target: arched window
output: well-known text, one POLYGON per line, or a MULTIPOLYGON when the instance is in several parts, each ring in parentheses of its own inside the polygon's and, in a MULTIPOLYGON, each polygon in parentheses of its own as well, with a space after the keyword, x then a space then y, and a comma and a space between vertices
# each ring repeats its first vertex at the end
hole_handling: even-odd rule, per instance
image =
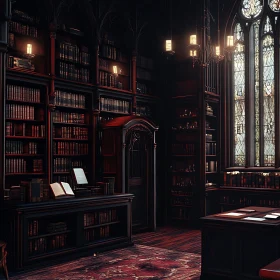
POLYGON ((231 163, 234 166, 275 166, 276 156, 276 146, 280 139, 275 139, 277 134, 275 122, 276 102, 275 98, 276 94, 279 102, 279 93, 274 92, 276 88, 275 73, 280 73, 276 68, 279 63, 275 64, 275 53, 280 54, 275 43, 276 26, 280 10, 280 0, 243 0, 237 17, 234 26, 234 31, 235 49, 232 55, 232 64, 233 78, 232 99, 235 105, 231 107, 233 119, 232 124, 233 151, 231 163))

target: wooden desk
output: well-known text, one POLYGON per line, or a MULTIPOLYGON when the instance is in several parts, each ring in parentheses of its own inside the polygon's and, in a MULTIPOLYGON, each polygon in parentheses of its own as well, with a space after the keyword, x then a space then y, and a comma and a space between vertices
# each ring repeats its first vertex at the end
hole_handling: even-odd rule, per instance
POLYGON ((254 209, 256 212, 248 213, 243 213, 244 215, 237 217, 222 215, 232 212, 242 213, 236 210, 208 216, 202 218, 202 253, 201 276, 201 280, 235 279, 246 280, 259 279, 259 270, 266 265, 280 257, 280 219, 276 220, 252 221, 243 219, 247 217, 261 218, 268 213, 275 212, 280 212, 280 208, 268 208, 251 206, 241 209, 254 209))

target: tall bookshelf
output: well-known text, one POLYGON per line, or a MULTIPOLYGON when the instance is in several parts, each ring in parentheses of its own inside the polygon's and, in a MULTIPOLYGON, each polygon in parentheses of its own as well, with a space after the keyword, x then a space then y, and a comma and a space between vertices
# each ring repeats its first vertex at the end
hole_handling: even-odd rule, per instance
POLYGON ((71 89, 56 86, 56 94, 54 100, 55 109, 52 113, 52 139, 53 173, 52 171, 53 177, 52 181, 65 181, 73 184, 69 171, 70 169, 79 167, 84 169, 86 173, 89 172, 92 165, 89 141, 91 138, 91 129, 89 115, 90 110, 89 105, 91 100, 90 93, 80 88, 76 88, 72 85, 71 89))
POLYGON ((8 192, 11 186, 16 186, 22 181, 29 180, 33 178, 40 178, 47 179, 47 168, 48 164, 46 154, 47 152, 45 148, 47 139, 46 130, 46 86, 39 84, 19 80, 8 76, 6 88, 6 101, 5 110, 6 114, 5 133, 5 188, 8 192))
POLYGON ((172 118, 173 122, 171 130, 171 176, 169 192, 170 194, 170 216, 171 220, 185 221, 189 223, 194 219, 197 200, 196 196, 200 180, 199 168, 200 144, 199 138, 200 136, 200 118, 198 98, 194 95, 189 95, 189 96, 173 98, 173 104, 174 110, 172 118))

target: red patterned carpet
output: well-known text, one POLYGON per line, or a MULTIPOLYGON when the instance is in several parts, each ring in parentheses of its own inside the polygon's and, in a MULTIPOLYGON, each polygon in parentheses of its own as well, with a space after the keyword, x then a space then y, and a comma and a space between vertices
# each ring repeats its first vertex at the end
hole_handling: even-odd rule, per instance
POLYGON ((200 275, 200 268, 201 258, 199 254, 196 254, 165 249, 143 245, 134 245, 134 246, 102 253, 96 256, 92 256, 81 258, 77 260, 52 266, 15 276, 10 277, 10 280, 95 280, 108 279, 112 280, 116 279, 127 280, 157 280, 161 279, 176 280, 198 280, 200 275))

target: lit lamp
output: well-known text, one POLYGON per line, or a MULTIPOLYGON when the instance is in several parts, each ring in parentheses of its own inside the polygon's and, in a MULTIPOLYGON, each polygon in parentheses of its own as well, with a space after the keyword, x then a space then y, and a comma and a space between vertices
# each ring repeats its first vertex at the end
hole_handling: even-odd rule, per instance
POLYGON ((193 62, 193 68, 195 64, 195 63, 199 61, 199 57, 198 59, 200 48, 200 47, 197 43, 197 35, 195 34, 191 34, 193 35, 190 35, 188 48, 189 52, 189 57, 192 58, 193 62))
POLYGON ((115 64, 113 67, 113 74, 116 76, 118 76, 118 68, 115 64))
POLYGON ((165 43, 165 51, 168 55, 169 54, 173 55, 175 53, 172 49, 172 40, 168 39, 170 40, 166 40, 165 43))
POLYGON ((197 45, 197 39, 196 35, 190 35, 190 45, 197 45))
POLYGON ((25 56, 28 58, 34 58, 35 55, 32 53, 32 44, 27 44, 27 48, 25 56))
POLYGON ((234 43, 234 37, 232 35, 228 35, 230 36, 227 36, 226 46, 225 50, 228 55, 227 56, 228 60, 231 60, 231 55, 233 52, 235 48, 234 43))
POLYGON ((216 62, 218 62, 224 59, 224 55, 221 55, 220 46, 216 46, 215 53, 216 58, 216 62))

